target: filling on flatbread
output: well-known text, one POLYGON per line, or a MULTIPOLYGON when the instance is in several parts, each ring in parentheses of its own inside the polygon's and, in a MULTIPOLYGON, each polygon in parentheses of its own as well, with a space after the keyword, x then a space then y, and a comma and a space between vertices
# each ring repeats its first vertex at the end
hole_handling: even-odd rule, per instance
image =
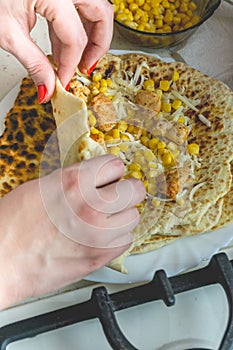
MULTIPOLYGON (((84 75, 77 71, 71 82, 69 92, 65 91, 58 82, 56 92, 52 101, 56 121, 57 115, 62 116, 57 123, 58 127, 72 116, 75 121, 79 135, 75 142, 75 147, 67 147, 61 150, 64 165, 69 165, 69 159, 85 160, 100 154, 110 153, 121 158, 125 165, 125 178, 131 176, 142 180, 147 190, 147 199, 138 206, 141 213, 140 223, 134 230, 134 242, 126 254, 139 253, 154 249, 183 236, 196 234, 207 231, 214 227, 221 216, 223 198, 230 188, 232 178, 230 164, 233 156, 230 150, 233 141, 231 137, 233 112, 232 106, 233 98, 232 92, 223 84, 214 80, 182 63, 165 63, 153 57, 136 54, 129 54, 117 56, 108 53, 99 63, 90 76, 84 75), (82 113, 69 110, 82 100, 82 113), (66 102, 67 97, 72 95, 72 101, 66 102)), ((115 268, 124 271, 122 256, 110 264, 115 268)), ((63 140, 60 139, 60 146, 66 143, 68 136, 63 133, 63 140)))

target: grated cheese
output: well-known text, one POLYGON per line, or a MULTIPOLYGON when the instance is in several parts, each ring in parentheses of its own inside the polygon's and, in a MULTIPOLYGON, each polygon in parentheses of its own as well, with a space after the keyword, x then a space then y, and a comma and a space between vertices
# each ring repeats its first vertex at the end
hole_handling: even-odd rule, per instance
POLYGON ((200 121, 208 127, 212 126, 211 125, 211 123, 203 114, 199 114, 198 117, 200 121))
POLYGON ((208 181, 203 181, 205 182, 200 183, 193 187, 191 191, 190 190, 189 199, 191 201, 193 201, 193 198, 198 189, 205 185, 207 182, 208 181))

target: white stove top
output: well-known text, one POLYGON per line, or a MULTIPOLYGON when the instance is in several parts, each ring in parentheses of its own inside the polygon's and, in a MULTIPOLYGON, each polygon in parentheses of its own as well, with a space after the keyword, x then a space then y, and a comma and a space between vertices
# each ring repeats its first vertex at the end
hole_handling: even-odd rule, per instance
MULTIPOLYGON (((191 348, 205 347, 209 349, 217 349, 221 340, 227 324, 228 312, 228 308, 224 292, 219 285, 214 285, 183 293, 176 296, 176 302, 174 306, 168 307, 161 301, 152 302, 117 312, 116 316, 121 329, 130 342, 138 349, 175 350, 179 350, 191 348)), ((98 319, 93 319, 64 328, 37 336, 34 338, 13 343, 6 349, 15 350, 53 350, 51 349, 62 350, 66 349, 73 350, 91 350, 95 349, 108 350, 112 349, 106 339, 100 323, 98 319)), ((16 321, 85 301, 90 298, 93 286, 91 286, 40 300, 23 305, 18 306, 1 312, 0 323, 0 327, 16 321)), ((106 290, 110 293, 126 288, 126 286, 120 286, 108 285, 106 290)))

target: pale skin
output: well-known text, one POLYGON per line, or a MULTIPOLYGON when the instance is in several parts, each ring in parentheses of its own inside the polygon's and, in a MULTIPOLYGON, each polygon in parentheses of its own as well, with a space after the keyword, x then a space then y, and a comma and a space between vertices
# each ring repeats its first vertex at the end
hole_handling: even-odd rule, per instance
POLYGON ((0 273, 0 309, 3 309, 25 298, 38 296, 50 292, 73 282, 81 279, 88 274, 105 265, 113 259, 123 253, 131 244, 133 237, 130 233, 139 221, 139 214, 135 205, 143 200, 146 193, 142 182, 134 179, 120 180, 124 173, 124 166, 120 159, 110 155, 106 155, 63 169, 59 169, 40 180, 34 180, 21 185, 0 200, 0 273), (86 171, 90 172, 92 180, 85 188, 80 188, 80 184, 86 176, 86 171), (51 194, 52 204, 51 208, 44 206, 44 197, 51 194), (99 196, 89 195, 96 192, 99 196), (43 188, 46 188, 46 194, 43 194, 43 188), (59 221, 53 219, 59 217, 59 221))
POLYGON ((43 51, 31 40, 30 33, 36 23, 36 13, 47 19, 49 30, 53 57, 58 67, 58 75, 64 87, 68 84, 74 72, 77 64, 82 72, 86 72, 90 67, 106 53, 109 48, 112 37, 113 27, 113 9, 111 4, 106 0, 91 1, 86 0, 8 0, 0 0, 0 47, 14 55, 23 65, 28 71, 36 85, 45 85, 47 91, 46 98, 47 102, 51 97, 53 93, 55 85, 55 76, 54 71, 43 51))

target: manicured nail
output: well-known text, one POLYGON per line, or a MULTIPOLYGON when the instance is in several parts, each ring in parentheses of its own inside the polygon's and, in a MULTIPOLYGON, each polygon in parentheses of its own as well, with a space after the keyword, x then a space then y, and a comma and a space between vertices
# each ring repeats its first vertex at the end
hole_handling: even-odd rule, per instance
POLYGON ((98 63, 98 59, 87 71, 87 74, 90 75, 95 68, 98 63))
POLYGON ((40 104, 44 102, 47 94, 47 90, 45 85, 43 84, 41 84, 37 86, 38 96, 38 103, 40 104))
POLYGON ((70 86, 70 82, 66 85, 65 90, 68 91, 69 91, 70 86))

